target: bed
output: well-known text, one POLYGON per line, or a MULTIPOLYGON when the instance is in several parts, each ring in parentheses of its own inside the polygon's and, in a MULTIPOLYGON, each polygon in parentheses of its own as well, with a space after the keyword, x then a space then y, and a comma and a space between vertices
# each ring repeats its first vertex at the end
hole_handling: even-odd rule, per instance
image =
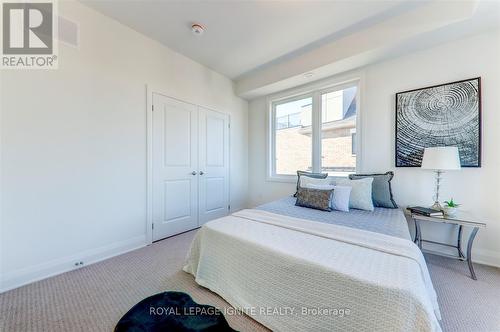
POLYGON ((349 212, 328 212, 294 206, 294 197, 288 197, 280 200, 209 222, 199 230, 192 244, 184 270, 194 275, 196 282, 218 294, 232 305, 272 330, 283 331, 440 331, 440 315, 436 295, 423 257, 419 249, 411 240, 404 214, 400 209, 377 208, 372 212, 353 210, 349 212))

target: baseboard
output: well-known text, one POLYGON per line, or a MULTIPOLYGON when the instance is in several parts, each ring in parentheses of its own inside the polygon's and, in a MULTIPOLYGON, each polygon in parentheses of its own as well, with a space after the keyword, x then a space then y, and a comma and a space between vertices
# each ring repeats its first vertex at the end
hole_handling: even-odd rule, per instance
POLYGON ((472 260, 473 262, 485 265, 492 266, 500 268, 500 253, 494 251, 482 249, 473 249, 472 260))
POLYGON ((34 266, 29 267, 17 270, 7 273, 3 276, 2 288, 0 293, 16 288, 66 272, 74 270, 136 249, 146 246, 146 236, 142 235, 127 240, 116 242, 106 246, 88 250, 69 256, 54 260, 34 266), (75 267, 74 263, 82 260, 85 264, 79 267, 75 267))

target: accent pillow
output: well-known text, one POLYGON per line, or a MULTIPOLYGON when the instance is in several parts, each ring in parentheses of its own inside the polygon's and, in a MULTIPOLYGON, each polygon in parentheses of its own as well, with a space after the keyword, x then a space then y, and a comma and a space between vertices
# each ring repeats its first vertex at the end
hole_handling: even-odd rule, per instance
POLYGON ((391 185, 391 180, 393 179, 394 173, 390 171, 382 174, 352 174, 348 177, 353 180, 371 177, 373 178, 372 189, 372 196, 373 202, 375 207, 394 208, 399 208, 394 200, 391 185))
POLYGON ((331 198, 333 190, 325 190, 305 188, 299 187, 297 194, 296 206, 311 208, 326 211, 332 211, 330 206, 331 202, 331 198))
POLYGON ((325 179, 328 177, 328 173, 315 173, 303 171, 297 171, 297 175, 298 177, 296 187, 296 191, 293 197, 297 197, 297 194, 299 189, 301 176, 310 177, 310 178, 325 179))
POLYGON ((336 185, 332 187, 334 187, 334 192, 332 200, 332 205, 331 205, 333 209, 345 212, 349 212, 350 195, 351 195, 352 188, 348 186, 344 186, 336 185))
POLYGON ((335 185, 340 186, 348 186, 352 188, 349 203, 349 207, 362 210, 373 211, 374 207, 372 199, 372 188, 373 178, 366 178, 355 180, 347 179, 338 179, 335 181, 335 185))
POLYGON ((351 189, 353 188, 346 186, 324 185, 308 184, 304 187, 314 189, 329 190, 333 190, 330 207, 334 210, 342 211, 345 212, 349 212, 349 204, 351 189))

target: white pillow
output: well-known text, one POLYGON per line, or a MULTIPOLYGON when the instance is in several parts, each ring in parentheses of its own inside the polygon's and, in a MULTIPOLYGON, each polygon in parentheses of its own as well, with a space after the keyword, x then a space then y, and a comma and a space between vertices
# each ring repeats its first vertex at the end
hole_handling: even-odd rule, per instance
POLYGON ((345 186, 339 186, 324 184, 325 185, 315 184, 306 184, 305 188, 325 190, 333 190, 332 196, 330 202, 330 206, 332 209, 347 212, 349 212, 349 200, 351 191, 351 187, 345 186))
POLYGON ((338 186, 337 185, 333 186, 334 189, 332 201, 332 205, 331 207, 336 210, 347 212, 349 212, 349 208, 350 198, 352 188, 348 186, 338 186))
MULTIPOLYGON (((319 189, 321 188, 317 188, 307 187, 310 185, 318 185, 325 186, 323 185, 331 186, 331 180, 326 178, 324 179, 315 178, 306 176, 301 176, 300 179, 300 187, 315 189, 319 189)), ((331 190, 332 188, 328 189, 331 190)))
POLYGON ((372 186, 373 178, 365 178, 361 179, 352 180, 348 179, 339 179, 335 180, 335 185, 340 186, 349 186, 353 189, 351 191, 350 198, 349 207, 362 210, 373 211, 374 207, 372 199, 372 186))

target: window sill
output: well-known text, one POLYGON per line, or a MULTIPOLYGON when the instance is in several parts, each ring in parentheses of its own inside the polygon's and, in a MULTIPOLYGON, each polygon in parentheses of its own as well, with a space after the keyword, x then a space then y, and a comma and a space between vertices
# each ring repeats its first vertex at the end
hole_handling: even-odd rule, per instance
MULTIPOLYGON (((271 176, 267 176, 266 181, 268 182, 289 183, 297 183, 297 176, 293 175, 275 175, 271 176)), ((328 175, 328 179, 334 180, 337 179, 343 179, 348 178, 349 174, 356 174, 354 173, 332 173, 332 175, 328 175)))
POLYGON ((351 174, 355 174, 355 172, 348 172, 350 173, 342 172, 328 172, 328 178, 335 179, 349 178, 347 177, 351 174))
POLYGON ((267 182, 271 182, 288 183, 296 183, 297 181, 297 176, 295 175, 274 175, 270 176, 268 175, 266 179, 267 182))

